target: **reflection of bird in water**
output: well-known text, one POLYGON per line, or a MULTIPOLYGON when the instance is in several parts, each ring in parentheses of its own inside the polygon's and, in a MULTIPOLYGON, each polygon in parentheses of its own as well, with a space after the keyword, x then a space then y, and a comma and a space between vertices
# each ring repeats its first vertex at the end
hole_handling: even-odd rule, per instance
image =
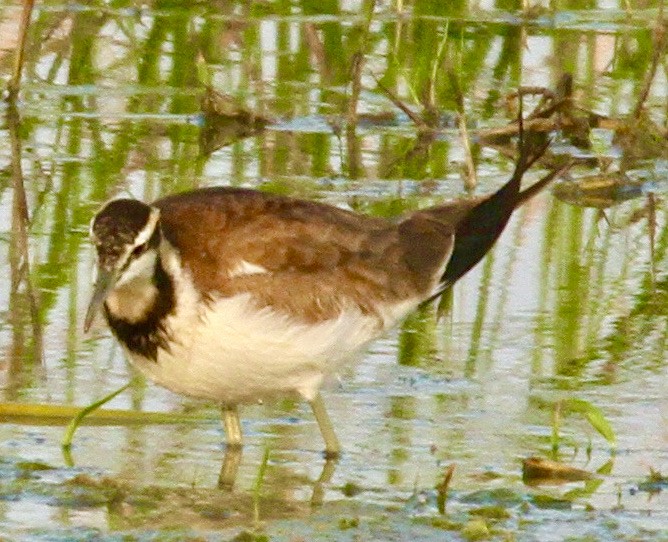
POLYGON ((365 216, 327 205, 242 189, 222 187, 201 189, 170 196, 149 204, 128 198, 106 203, 92 221, 91 234, 97 253, 97 273, 94 292, 85 323, 87 329, 101 304, 107 321, 132 363, 150 379, 176 392, 221 402, 228 444, 239 447, 243 439, 236 405, 286 395, 301 397, 310 404, 323 436, 327 457, 337 456, 341 449, 319 391, 324 379, 338 370, 374 340, 424 302, 438 296, 477 263, 493 245, 516 206, 557 174, 551 174, 524 192, 519 192, 521 177, 544 149, 531 153, 523 151, 512 177, 501 189, 489 197, 457 201, 408 214, 397 221, 365 216))

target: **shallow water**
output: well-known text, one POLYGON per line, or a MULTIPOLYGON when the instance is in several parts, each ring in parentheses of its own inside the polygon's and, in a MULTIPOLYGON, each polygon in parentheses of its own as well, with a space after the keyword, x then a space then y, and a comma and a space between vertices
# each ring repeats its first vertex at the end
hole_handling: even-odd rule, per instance
MULTIPOLYGON (((477 517, 498 540, 668 540, 666 481, 645 486, 650 472, 668 473, 668 438, 666 212, 667 142, 620 145, 609 128, 593 129, 590 149, 578 148, 555 133, 554 154, 597 159, 600 166, 581 163, 569 174, 575 180, 623 169, 636 188, 621 187, 592 202, 589 191, 563 202, 548 190, 517 211, 492 253, 454 288, 451 312, 438 319, 436 307, 427 307, 371 347, 364 360, 327 387, 326 402, 345 452, 333 471, 322 474, 321 437, 307 406, 290 401, 242 409, 246 445, 233 495, 216 489, 225 440, 215 406, 179 397, 136 377, 101 323, 89 337, 81 332, 92 263, 86 225, 99 204, 114 195, 127 193, 146 199, 196 186, 235 185, 311 198, 385 217, 465 194, 462 170, 465 153, 454 119, 458 105, 446 66, 454 66, 463 96, 478 175, 477 194, 489 193, 507 180, 514 164, 501 148, 478 144, 480 130, 506 125, 503 97, 521 85, 554 88, 562 72, 571 71, 579 106, 618 119, 634 110, 653 54, 650 27, 658 16, 655 4, 625 9, 607 1, 594 6, 574 2, 524 18, 515 4, 426 4, 378 5, 365 32, 364 6, 356 2, 179 3, 81 5, 56 2, 35 6, 19 107, 20 126, 4 123, 0 143, 0 258, 6 271, 0 278, 1 389, 3 402, 85 406, 134 378, 132 387, 107 406, 129 410, 202 413, 206 419, 185 424, 85 426, 76 433, 70 467, 59 449, 64 427, 9 418, 0 427, 0 533, 11 540, 45 540, 231 538, 240 532, 265 533, 273 540, 382 540, 470 538, 477 517), (567 398, 583 399, 600 408, 617 436, 615 451, 579 414, 561 420, 560 461, 601 474, 596 480, 530 488, 522 483, 522 458, 551 456, 553 404, 567 398), (215 88, 270 120, 265 130, 246 138, 232 137, 226 146, 199 140, 205 128, 199 100, 208 79, 215 88), (419 97, 430 94, 444 124, 432 140, 420 143, 414 124, 376 85, 376 77, 419 114, 419 97), (365 43, 357 133, 345 132, 351 60, 365 43), (434 489, 449 464, 456 464, 445 515, 439 513, 434 489), (22 250, 19 178, 27 197, 28 271, 22 250), (501 518, 475 514, 489 505, 505 511, 501 518), (434 72, 439 47, 445 60, 434 72)), ((14 2, 0 2, 0 78, 8 82, 20 10, 14 2)), ((665 131, 667 82, 660 68, 645 102, 651 120, 665 131)), ((527 182, 541 178, 540 165, 526 176, 527 182)), ((538 102, 529 96, 526 111, 538 102)))

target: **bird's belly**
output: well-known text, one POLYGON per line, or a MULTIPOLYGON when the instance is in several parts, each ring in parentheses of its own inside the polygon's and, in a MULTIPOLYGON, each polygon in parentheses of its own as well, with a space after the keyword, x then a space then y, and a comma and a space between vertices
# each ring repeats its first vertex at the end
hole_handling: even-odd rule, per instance
POLYGON ((172 341, 168 350, 160 349, 156 362, 130 353, 130 359, 145 375, 159 384, 177 393, 231 403, 250 402, 283 395, 297 394, 308 400, 314 398, 325 377, 337 371, 343 364, 352 359, 373 339, 381 333, 377 320, 354 309, 342 312, 338 317, 315 324, 300 323, 268 308, 258 310, 250 303, 247 294, 217 301, 202 315, 188 317, 182 314, 171 318, 167 327, 172 341))

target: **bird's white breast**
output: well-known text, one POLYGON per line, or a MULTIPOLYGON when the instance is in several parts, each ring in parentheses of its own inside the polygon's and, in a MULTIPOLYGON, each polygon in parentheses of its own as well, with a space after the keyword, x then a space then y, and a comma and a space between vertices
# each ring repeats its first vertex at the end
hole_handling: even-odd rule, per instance
POLYGON ((272 396, 297 393, 309 401, 314 397, 325 376, 336 371, 362 349, 378 334, 377 321, 355 309, 344 311, 336 318, 312 325, 297 322, 269 308, 256 309, 250 294, 243 294, 217 300, 199 314, 183 310, 168 319, 167 328, 173 341, 168 352, 160 349, 156 361, 147 360, 139 356, 130 354, 131 359, 139 369, 156 382, 178 393, 234 403, 254 401, 272 396))

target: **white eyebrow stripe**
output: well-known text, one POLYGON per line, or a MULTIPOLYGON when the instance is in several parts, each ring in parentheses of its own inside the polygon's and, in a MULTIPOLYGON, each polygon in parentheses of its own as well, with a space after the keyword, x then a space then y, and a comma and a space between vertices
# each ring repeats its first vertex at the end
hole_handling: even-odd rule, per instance
POLYGON ((140 246, 148 241, 153 233, 155 229, 159 219, 160 215, 160 211, 156 208, 151 208, 149 218, 144 228, 140 231, 135 240, 134 247, 140 246))
POLYGON ((237 277, 245 275, 259 274, 270 273, 267 269, 259 265, 255 264, 249 262, 244 260, 240 260, 233 268, 229 270, 228 275, 230 277, 237 277))

